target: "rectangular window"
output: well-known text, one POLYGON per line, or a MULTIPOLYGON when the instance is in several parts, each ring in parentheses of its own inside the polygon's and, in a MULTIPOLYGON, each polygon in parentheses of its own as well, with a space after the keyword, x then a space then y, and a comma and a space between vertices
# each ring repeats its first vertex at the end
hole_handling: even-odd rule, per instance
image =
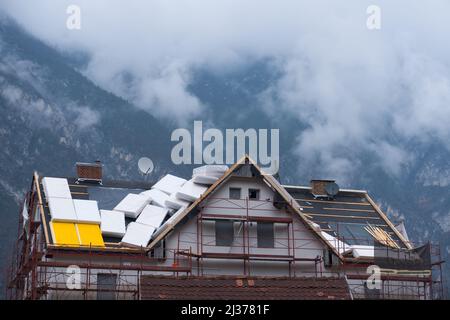
POLYGON ((150 255, 151 257, 159 259, 166 259, 166 242, 163 238, 158 244, 157 243, 152 251, 151 249, 150 255))
POLYGON ((257 243, 259 248, 274 248, 274 224, 269 222, 258 222, 257 225, 257 243))
POLYGON ((260 190, 258 189, 249 189, 249 199, 252 200, 259 200, 260 194, 260 190))
POLYGON ((216 245, 217 246, 232 246, 234 238, 234 224, 232 220, 216 220, 215 223, 216 245))
POLYGON ((115 300, 116 298, 116 294, 115 294, 117 279, 117 274, 97 274, 97 300, 115 300))
POLYGON ((229 198, 232 199, 241 199, 241 189, 239 188, 230 188, 229 191, 229 198))

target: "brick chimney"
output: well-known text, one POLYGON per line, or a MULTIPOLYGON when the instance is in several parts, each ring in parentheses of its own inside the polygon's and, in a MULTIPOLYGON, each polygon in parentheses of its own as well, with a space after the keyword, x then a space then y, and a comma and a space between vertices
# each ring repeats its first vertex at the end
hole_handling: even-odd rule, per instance
POLYGON ((327 191, 327 186, 334 184, 335 184, 335 180, 320 180, 316 179, 318 180, 312 180, 310 181, 311 193, 316 197, 330 197, 329 191, 328 193, 327 191))
POLYGON ((101 162, 100 161, 96 161, 93 163, 79 163, 81 162, 76 163, 76 169, 77 173, 78 181, 86 181, 97 182, 102 183, 102 172, 103 166, 101 162))

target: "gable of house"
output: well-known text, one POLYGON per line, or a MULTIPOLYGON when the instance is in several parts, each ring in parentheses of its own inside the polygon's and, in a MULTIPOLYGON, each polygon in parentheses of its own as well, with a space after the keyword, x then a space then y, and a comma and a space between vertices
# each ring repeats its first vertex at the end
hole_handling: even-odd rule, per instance
MULTIPOLYGON (((265 175, 255 163, 247 156, 245 156, 228 170, 219 180, 206 191, 204 195, 176 217, 172 225, 167 228, 153 239, 148 247, 150 249, 157 245, 160 241, 164 239, 168 233, 184 224, 197 218, 200 213, 208 215, 214 214, 217 216, 211 218, 218 218, 218 214, 233 216, 232 209, 236 212, 242 212, 233 215, 244 216, 249 214, 248 206, 266 206, 258 208, 258 213, 267 215, 266 222, 271 222, 279 224, 295 221, 297 227, 302 234, 301 238, 306 241, 313 242, 317 241, 322 244, 313 247, 316 249, 326 247, 337 256, 340 256, 336 249, 322 234, 317 231, 312 223, 304 217, 301 208, 289 194, 279 183, 276 179, 269 175, 265 175), (230 201, 230 188, 240 188, 242 193, 240 201, 247 201, 249 197, 249 190, 254 189, 259 189, 259 199, 253 201, 249 199, 247 204, 230 201), (213 201, 227 202, 227 206, 234 205, 236 207, 227 209, 220 207, 213 208, 209 204, 213 201), (206 214, 202 212, 206 209, 206 214), (275 218, 282 219, 277 221, 275 218), (242 210, 238 209, 240 205, 242 210), (284 221, 280 220, 288 219, 284 221)), ((263 222, 264 216, 255 216, 255 223, 258 219, 263 222)), ((231 218, 239 220, 239 217, 222 217, 222 219, 231 218)), ((289 231, 285 229, 285 234, 289 231)), ((253 233, 256 231, 248 230, 253 233)), ((193 222, 190 223, 192 228, 193 222)), ((291 231, 294 237, 294 232, 291 231)))

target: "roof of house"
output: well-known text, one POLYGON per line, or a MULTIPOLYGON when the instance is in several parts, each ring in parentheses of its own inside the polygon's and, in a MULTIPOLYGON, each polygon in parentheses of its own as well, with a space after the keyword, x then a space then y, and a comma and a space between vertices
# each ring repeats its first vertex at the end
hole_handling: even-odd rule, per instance
POLYGON ((347 282, 344 278, 301 278, 251 277, 247 278, 227 277, 178 277, 180 278, 157 276, 149 276, 145 275, 140 277, 140 298, 144 300, 166 299, 167 300, 182 300, 186 299, 193 300, 305 300, 309 299, 320 300, 346 300, 351 299, 351 295, 347 282))
POLYGON ((302 208, 305 215, 311 221, 320 226, 321 230, 326 232, 332 236, 337 237, 342 241, 350 245, 373 245, 375 238, 365 229, 370 226, 379 228, 388 234, 399 247, 404 248, 409 248, 409 243, 373 201, 365 190, 352 190, 340 189, 337 195, 333 199, 315 197, 311 192, 311 188, 307 187, 283 186, 302 208))
MULTIPOLYGON (((228 171, 204 192, 202 196, 171 220, 170 226, 155 233, 146 250, 150 250, 172 230, 188 217, 196 214, 198 206, 223 183, 234 175, 254 177, 259 176, 276 192, 278 201, 286 204, 287 208, 299 218, 312 233, 338 256, 342 258, 345 250, 341 250, 330 242, 330 238, 338 237, 343 240, 348 244, 363 245, 373 244, 373 237, 365 230, 365 226, 374 226, 381 229, 391 236, 393 240, 403 248, 409 248, 409 243, 392 224, 368 195, 366 191, 341 189, 334 199, 321 199, 313 196, 309 187, 287 186, 282 186, 273 176, 264 174, 258 166, 247 155, 231 166, 228 171)), ((68 178, 69 188, 73 199, 83 199, 96 200, 100 208, 106 210, 112 210, 128 193, 139 193, 152 187, 153 183, 113 181, 103 181, 102 186, 97 183, 82 182, 78 183, 76 178, 68 178)), ((121 249, 120 238, 104 237, 105 244, 116 249, 121 249)), ((50 230, 49 223, 51 219, 49 209, 46 203, 45 192, 42 192, 46 227, 50 230)), ((53 243, 50 232, 46 232, 47 240, 49 244, 53 243)), ((127 218, 125 223, 129 223, 133 219, 127 218)), ((42 184, 39 189, 43 190, 42 184)))
MULTIPOLYGON (((82 181, 84 182, 77 182, 77 178, 67 178, 72 199, 89 200, 93 200, 97 201, 100 207, 105 210, 112 210, 125 196, 131 192, 138 193, 150 189, 153 183, 143 182, 120 181, 116 180, 103 180, 101 185, 96 182, 82 181)), ((45 222, 45 226, 46 230, 50 230, 50 225, 51 217, 49 207, 47 201, 45 192, 41 192, 43 203, 45 222)), ((118 246, 121 239, 112 237, 104 237, 104 241, 109 244, 118 246)), ((54 243, 51 232, 46 232, 49 239, 47 239, 50 244, 54 243)), ((126 218, 126 224, 131 223, 131 219, 126 218)), ((41 180, 40 182, 40 190, 44 190, 41 180)))

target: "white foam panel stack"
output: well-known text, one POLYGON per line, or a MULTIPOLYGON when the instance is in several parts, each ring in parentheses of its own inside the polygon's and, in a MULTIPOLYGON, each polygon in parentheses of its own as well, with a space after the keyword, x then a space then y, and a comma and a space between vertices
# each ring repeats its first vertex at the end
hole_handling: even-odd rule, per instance
POLYGON ((44 177, 42 180, 42 183, 46 197, 47 199, 52 198, 57 198, 72 199, 72 198, 69 186, 67 179, 61 178, 44 177))
POLYGON ((211 185, 213 184, 220 178, 212 176, 196 175, 195 177, 194 175, 192 179, 196 184, 211 185))
POLYGON ((59 178, 47 177, 43 177, 42 182, 43 188, 46 196, 52 221, 71 222, 77 222, 77 217, 70 190, 67 179, 59 178))
POLYGON ((168 209, 152 205, 147 205, 135 222, 139 223, 154 227, 155 228, 159 228, 159 227, 164 220, 167 215, 169 211, 168 209))
POLYGON ((173 193, 181 187, 186 181, 185 179, 168 174, 165 176, 155 184, 152 188, 153 189, 159 190, 169 195, 173 193))
POLYGON ((151 189, 140 193, 140 195, 146 198, 148 202, 154 205, 161 207, 165 207, 165 201, 169 199, 169 195, 157 189, 151 189))
POLYGON ((193 169, 193 176, 198 175, 212 176, 220 178, 229 168, 225 165, 207 165, 193 169))
POLYGON ((192 178, 193 182, 198 183, 196 184, 210 185, 214 184, 228 169, 228 167, 224 165, 208 165, 193 169, 193 174, 192 178))
POLYGON ((173 227, 174 225, 175 220, 182 214, 187 207, 185 206, 183 206, 174 213, 165 223, 154 232, 153 237, 155 238, 165 230, 170 227, 173 227))
POLYGON ((189 202, 193 202, 200 198, 201 196, 208 188, 205 186, 194 183, 194 181, 193 180, 188 180, 175 194, 177 199, 184 200, 189 202))
POLYGON ((148 197, 142 195, 134 194, 128 194, 114 209, 115 211, 119 211, 124 213, 126 217, 135 218, 137 218, 142 211, 145 207, 150 202, 148 198, 148 197))
POLYGON ((100 210, 101 220, 101 229, 102 235, 107 236, 120 238, 124 236, 126 232, 125 217, 125 213, 118 211, 104 210, 100 210))
POLYGON ((58 198, 49 197, 48 200, 49 209, 52 221, 61 222, 77 222, 77 216, 74 205, 72 199, 58 198))
POLYGON ((74 199, 73 202, 77 218, 77 222, 83 223, 96 224, 101 224, 101 219, 97 201, 89 200, 84 200, 74 199))
POLYGON ((155 227, 135 222, 132 222, 128 224, 126 232, 121 242, 122 245, 134 247, 146 247, 151 238, 152 234, 156 229, 155 227))
POLYGON ((172 194, 165 202, 165 206, 168 208, 172 209, 177 210, 184 206, 187 207, 190 203, 189 201, 178 199, 175 194, 172 194))
MULTIPOLYGON (((146 197, 151 204, 155 206, 177 210, 164 225, 160 226, 168 212, 156 214, 156 209, 148 206, 135 223, 146 224, 150 226, 155 226, 157 230, 155 234, 159 234, 163 230, 169 226, 176 218, 176 217, 188 207, 190 203, 194 202, 204 194, 210 185, 214 184, 229 168, 224 165, 208 165, 194 169, 192 179, 188 181, 184 179, 168 174, 155 184, 152 189, 142 192, 141 195, 146 197)), ((131 241, 131 235, 125 235, 123 242, 131 241)), ((131 230, 138 230, 138 226, 133 226, 131 230)))

